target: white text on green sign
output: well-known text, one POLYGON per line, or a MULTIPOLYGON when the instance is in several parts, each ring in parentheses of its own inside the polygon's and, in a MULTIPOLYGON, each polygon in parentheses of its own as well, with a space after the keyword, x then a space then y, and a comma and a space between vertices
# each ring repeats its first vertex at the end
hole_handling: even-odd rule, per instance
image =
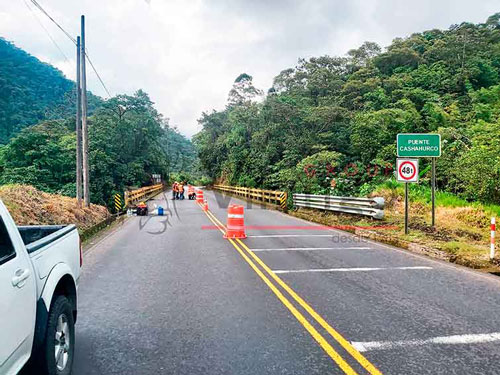
POLYGON ((397 157, 441 157, 441 140, 439 134, 397 134, 397 157))

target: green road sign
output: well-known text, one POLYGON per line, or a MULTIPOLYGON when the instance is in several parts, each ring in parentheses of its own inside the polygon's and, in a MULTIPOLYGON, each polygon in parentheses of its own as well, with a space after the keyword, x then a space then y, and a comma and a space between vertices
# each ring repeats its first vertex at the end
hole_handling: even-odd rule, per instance
POLYGON ((397 134, 397 157, 441 157, 441 138, 439 134, 408 133, 397 134))

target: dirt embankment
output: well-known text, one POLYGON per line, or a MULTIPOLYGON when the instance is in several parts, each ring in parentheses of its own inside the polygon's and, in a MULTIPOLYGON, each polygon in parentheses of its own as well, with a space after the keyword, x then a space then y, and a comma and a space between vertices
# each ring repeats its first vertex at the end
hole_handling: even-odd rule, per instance
POLYGON ((17 225, 41 225, 64 224, 74 224, 81 230, 87 229, 109 217, 110 214, 106 207, 92 204, 89 208, 78 208, 75 198, 65 196, 56 194, 51 194, 40 191, 33 187, 28 185, 5 185, 0 187, 0 197, 8 209, 17 225))

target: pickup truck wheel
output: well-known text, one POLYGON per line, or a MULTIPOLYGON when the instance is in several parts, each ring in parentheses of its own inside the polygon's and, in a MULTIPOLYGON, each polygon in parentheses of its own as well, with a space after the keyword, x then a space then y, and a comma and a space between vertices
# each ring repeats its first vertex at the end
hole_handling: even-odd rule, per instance
POLYGON ((75 340, 74 331, 74 321, 72 312, 73 308, 69 300, 64 296, 57 296, 51 307, 49 314, 45 341, 42 347, 42 351, 40 360, 44 374, 53 375, 67 375, 71 374, 74 352, 74 344, 75 340))

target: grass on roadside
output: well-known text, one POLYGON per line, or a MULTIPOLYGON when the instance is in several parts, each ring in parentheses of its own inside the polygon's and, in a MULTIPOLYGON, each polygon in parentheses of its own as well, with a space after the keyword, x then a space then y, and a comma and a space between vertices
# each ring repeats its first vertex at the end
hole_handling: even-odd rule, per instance
MULTIPOLYGON (((485 204, 478 202, 470 202, 452 193, 436 190, 436 205, 443 207, 471 207, 480 209, 489 215, 500 216, 500 205, 490 204, 485 204)), ((431 188, 425 185, 411 184, 409 185, 410 201, 431 204, 431 188)), ((372 195, 376 194, 377 191, 388 189, 395 191, 399 196, 404 196, 404 184, 393 180, 387 180, 387 181, 377 186, 373 191, 372 195)))

